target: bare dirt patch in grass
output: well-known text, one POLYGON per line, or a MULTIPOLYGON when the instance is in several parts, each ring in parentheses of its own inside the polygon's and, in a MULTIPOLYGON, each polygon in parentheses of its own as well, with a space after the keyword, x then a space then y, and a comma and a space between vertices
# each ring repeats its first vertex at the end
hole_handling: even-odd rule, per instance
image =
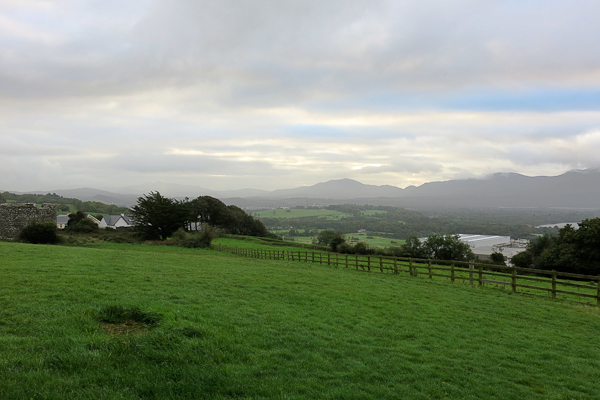
POLYGON ((143 334, 149 331, 148 326, 138 322, 131 320, 129 320, 119 324, 106 323, 102 325, 104 332, 110 335, 115 336, 133 335, 138 334, 143 334))

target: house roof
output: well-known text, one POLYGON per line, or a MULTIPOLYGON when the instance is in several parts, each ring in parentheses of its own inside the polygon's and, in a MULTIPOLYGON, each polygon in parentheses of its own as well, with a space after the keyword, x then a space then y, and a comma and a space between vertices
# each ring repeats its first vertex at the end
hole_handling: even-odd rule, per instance
POLYGON ((134 225, 132 217, 124 215, 125 214, 121 214, 119 215, 107 215, 103 216, 103 218, 108 226, 114 226, 118 221, 118 220, 122 218, 128 225, 134 225))
POLYGON ((68 215, 57 215, 56 222, 58 224, 64 224, 68 223, 69 219, 70 219, 68 215))

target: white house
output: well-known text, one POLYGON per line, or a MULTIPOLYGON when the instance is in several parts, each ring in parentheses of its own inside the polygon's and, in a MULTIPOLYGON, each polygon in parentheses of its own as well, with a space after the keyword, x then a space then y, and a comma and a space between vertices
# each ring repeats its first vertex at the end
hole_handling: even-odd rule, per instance
POLYGON ((107 215, 102 217, 104 218, 100 221, 99 226, 101 228, 110 228, 114 229, 119 228, 128 228, 134 226, 133 219, 129 216, 123 214, 118 215, 107 215))

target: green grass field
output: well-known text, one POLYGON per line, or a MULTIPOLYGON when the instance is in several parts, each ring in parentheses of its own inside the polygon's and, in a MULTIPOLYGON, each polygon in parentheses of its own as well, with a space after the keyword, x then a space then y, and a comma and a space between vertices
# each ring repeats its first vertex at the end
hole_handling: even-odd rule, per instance
POLYGON ((600 308, 509 294, 502 291, 414 278, 404 275, 372 274, 312 264, 239 258, 215 251, 185 249, 176 247, 96 243, 84 247, 44 246, 0 242, 0 399, 232 399, 597 399, 600 386, 600 345, 596 339, 600 326, 600 308), (99 323, 97 317, 103 306, 122 305, 164 315, 159 327, 140 327, 132 334, 119 334, 116 328, 99 323))
POLYGON ((351 215, 339 211, 323 209, 274 209, 272 210, 268 210, 251 213, 259 218, 293 218, 314 217, 332 220, 338 220, 345 217, 350 217, 351 215))

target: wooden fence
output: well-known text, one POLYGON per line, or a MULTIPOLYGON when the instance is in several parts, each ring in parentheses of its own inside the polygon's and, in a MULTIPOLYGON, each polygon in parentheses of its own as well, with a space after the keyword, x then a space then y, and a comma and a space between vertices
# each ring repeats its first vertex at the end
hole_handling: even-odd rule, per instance
POLYGON ((235 247, 217 244, 214 249, 239 256, 262 259, 308 262, 355 269, 359 271, 400 274, 407 273, 413 276, 424 276, 430 278, 444 278, 449 279, 453 282, 458 281, 468 282, 472 285, 492 285, 509 288, 512 292, 539 295, 535 292, 542 291, 554 298, 565 298, 579 302, 600 304, 600 276, 593 276, 553 271, 464 262, 406 258, 342 254, 327 252, 255 249, 235 247), (586 299, 575 299, 573 297, 586 299))

